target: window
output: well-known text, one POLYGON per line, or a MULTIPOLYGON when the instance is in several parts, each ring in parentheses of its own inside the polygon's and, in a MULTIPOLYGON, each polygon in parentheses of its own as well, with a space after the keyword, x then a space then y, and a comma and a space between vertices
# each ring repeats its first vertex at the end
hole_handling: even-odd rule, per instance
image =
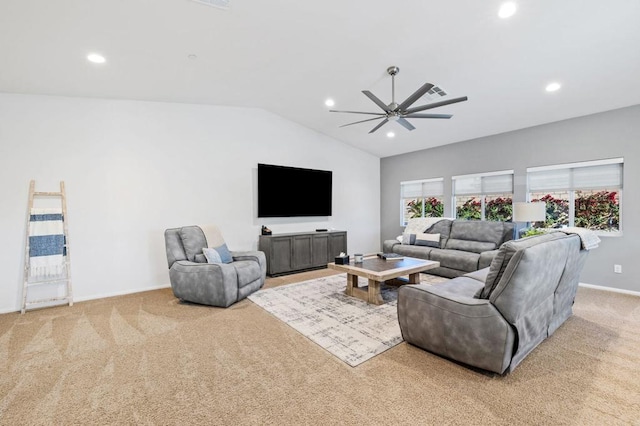
POLYGON ((457 176, 453 176, 453 203, 455 207, 455 217, 459 219, 469 219, 499 221, 511 221, 513 209, 513 170, 497 172, 457 176))
POLYGON ((430 179, 401 182, 401 225, 406 226, 410 218, 427 217, 443 217, 444 213, 443 194, 443 178, 430 179))
POLYGON ((623 158, 610 159, 559 165, 527 168, 527 173, 529 197, 530 201, 546 201, 546 221, 534 224, 535 227, 559 228, 566 226, 575 226, 587 228, 602 233, 615 233, 621 230, 620 204, 621 198, 623 174, 623 158))

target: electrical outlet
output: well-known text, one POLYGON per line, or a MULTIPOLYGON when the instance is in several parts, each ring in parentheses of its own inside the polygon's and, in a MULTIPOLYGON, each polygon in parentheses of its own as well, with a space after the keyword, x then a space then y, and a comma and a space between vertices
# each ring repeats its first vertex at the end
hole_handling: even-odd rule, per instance
POLYGON ((614 264, 614 273, 622 273, 622 266, 618 264, 614 264))

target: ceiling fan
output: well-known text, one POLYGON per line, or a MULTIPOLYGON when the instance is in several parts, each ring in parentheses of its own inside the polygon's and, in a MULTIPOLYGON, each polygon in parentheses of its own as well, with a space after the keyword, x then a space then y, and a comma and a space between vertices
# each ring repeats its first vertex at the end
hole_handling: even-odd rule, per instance
POLYGON ((410 106, 423 96, 428 93, 436 94, 440 96, 447 95, 444 91, 430 83, 426 83, 400 104, 395 103, 395 75, 399 73, 399 68, 393 65, 387 69, 387 73, 392 76, 392 99, 391 103, 387 105, 372 93, 366 90, 362 92, 385 112, 379 113, 355 111, 349 111, 329 110, 333 112, 372 115, 376 115, 377 117, 346 124, 339 127, 344 127, 365 122, 382 119, 383 120, 368 132, 373 133, 389 121, 396 121, 401 125, 410 131, 416 129, 406 118, 421 118, 448 119, 453 116, 449 114, 427 114, 418 112, 468 100, 467 96, 436 102, 421 106, 410 108, 410 106))

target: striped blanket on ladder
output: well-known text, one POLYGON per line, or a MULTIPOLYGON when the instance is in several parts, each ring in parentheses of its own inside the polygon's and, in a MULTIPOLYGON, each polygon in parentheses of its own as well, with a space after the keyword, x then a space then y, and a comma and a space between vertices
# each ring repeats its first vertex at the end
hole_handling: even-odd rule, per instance
POLYGON ((62 209, 44 209, 32 208, 30 213, 29 230, 29 278, 54 278, 65 274, 65 259, 66 253, 62 209))

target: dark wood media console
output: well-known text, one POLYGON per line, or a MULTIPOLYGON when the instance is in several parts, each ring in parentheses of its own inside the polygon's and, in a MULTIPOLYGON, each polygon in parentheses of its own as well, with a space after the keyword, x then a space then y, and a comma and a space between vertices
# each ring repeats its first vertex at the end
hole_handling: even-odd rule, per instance
POLYGON ((328 263, 334 261, 334 258, 342 252, 347 253, 347 231, 327 231, 324 232, 290 233, 267 235, 261 235, 259 239, 259 249, 265 253, 267 262, 267 275, 274 276, 288 274, 313 269, 326 268, 328 263))

